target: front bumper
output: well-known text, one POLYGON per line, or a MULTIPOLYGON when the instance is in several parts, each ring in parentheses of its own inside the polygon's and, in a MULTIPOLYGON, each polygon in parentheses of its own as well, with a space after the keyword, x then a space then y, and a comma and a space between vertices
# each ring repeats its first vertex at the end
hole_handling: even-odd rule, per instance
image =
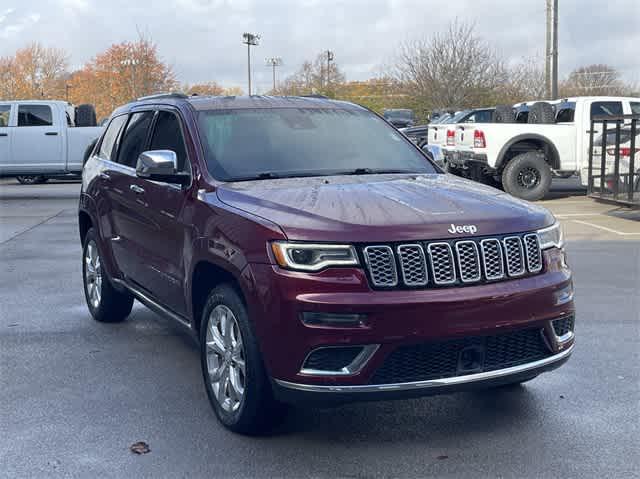
POLYGON ((360 400, 367 396, 403 397, 440 393, 504 381, 509 382, 557 367, 568 358, 573 344, 573 334, 560 338, 553 335, 551 321, 575 314, 572 298, 558 303, 558 295, 571 287, 571 275, 561 251, 553 249, 544 252, 545 273, 532 276, 494 283, 434 289, 375 291, 370 288, 363 269, 336 268, 313 274, 286 271, 272 265, 250 265, 244 276, 250 284, 249 313, 255 325, 267 372, 273 379, 274 389, 279 396, 294 396, 302 400, 314 395, 322 401, 336 397, 339 401, 360 400), (541 362, 535 361, 508 368, 425 381, 397 381, 393 383, 377 384, 374 377, 393 352, 402 347, 435 342, 501 335, 532 329, 543 331, 550 350, 541 362), (362 367, 337 375, 321 375, 310 373, 303 366, 310 353, 318 348, 355 346, 378 345, 362 367), (312 326, 301 322, 302 312, 366 315, 366 324, 351 328, 312 326))

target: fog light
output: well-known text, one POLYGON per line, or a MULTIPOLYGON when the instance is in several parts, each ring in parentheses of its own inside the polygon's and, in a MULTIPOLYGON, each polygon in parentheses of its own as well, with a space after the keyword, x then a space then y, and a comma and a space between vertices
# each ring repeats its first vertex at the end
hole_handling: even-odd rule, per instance
POLYGON ((348 328, 359 328, 366 327, 366 314, 348 314, 334 313, 312 312, 302 312, 302 321, 306 326, 325 327, 348 328))
POLYGON ((569 302, 573 300, 574 296, 574 291, 572 282, 570 284, 559 290, 554 292, 555 304, 556 306, 564 304, 569 302))

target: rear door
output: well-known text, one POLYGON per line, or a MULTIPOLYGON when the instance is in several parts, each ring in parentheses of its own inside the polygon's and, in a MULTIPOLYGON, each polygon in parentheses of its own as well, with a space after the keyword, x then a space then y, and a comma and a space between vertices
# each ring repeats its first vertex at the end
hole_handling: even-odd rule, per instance
POLYGON ((9 121, 11 110, 11 104, 7 103, 0 103, 0 173, 4 173, 7 163, 9 163, 10 134, 9 121))
POLYGON ((11 133, 10 168, 17 173, 28 173, 39 174, 63 172, 66 166, 63 151, 62 127, 52 106, 45 103, 19 103, 17 107, 17 124, 11 133))

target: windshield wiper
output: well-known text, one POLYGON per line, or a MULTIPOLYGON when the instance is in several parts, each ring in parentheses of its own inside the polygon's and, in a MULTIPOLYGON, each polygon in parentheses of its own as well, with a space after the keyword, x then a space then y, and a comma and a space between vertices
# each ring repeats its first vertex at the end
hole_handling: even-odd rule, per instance
POLYGON ((356 175, 379 174, 399 174, 406 173, 404 174, 413 173, 419 173, 413 170, 391 169, 383 169, 361 168, 356 168, 356 169, 343 172, 338 172, 337 175, 356 175))

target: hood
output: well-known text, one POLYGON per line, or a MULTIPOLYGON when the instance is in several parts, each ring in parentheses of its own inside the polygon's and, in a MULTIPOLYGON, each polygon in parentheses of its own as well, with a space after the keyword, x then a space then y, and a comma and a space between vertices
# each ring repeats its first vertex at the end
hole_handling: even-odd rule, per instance
POLYGON ((554 218, 546 209, 512 197, 497 189, 450 175, 432 174, 428 175, 375 175, 280 179, 230 183, 217 188, 218 197, 223 203, 269 220, 279 225, 290 240, 351 242, 404 241, 492 235, 529 231, 553 224, 554 218), (451 226, 475 226, 475 233, 450 233, 451 226))

